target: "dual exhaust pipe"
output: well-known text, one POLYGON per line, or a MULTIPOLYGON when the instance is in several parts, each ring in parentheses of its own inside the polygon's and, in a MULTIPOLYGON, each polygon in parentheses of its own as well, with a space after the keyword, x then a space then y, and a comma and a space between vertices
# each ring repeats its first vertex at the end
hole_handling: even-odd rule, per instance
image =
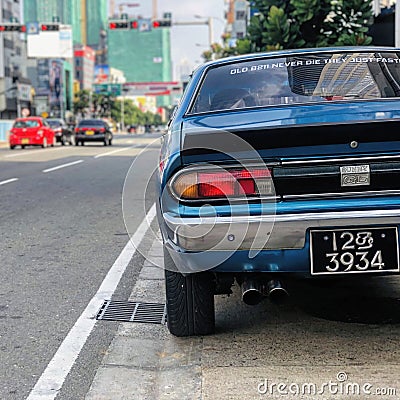
POLYGON ((251 305, 255 305, 259 303, 267 296, 273 303, 281 304, 288 298, 288 293, 279 280, 272 280, 265 282, 259 280, 253 279, 244 279, 241 285, 242 295, 242 299, 245 304, 251 305))

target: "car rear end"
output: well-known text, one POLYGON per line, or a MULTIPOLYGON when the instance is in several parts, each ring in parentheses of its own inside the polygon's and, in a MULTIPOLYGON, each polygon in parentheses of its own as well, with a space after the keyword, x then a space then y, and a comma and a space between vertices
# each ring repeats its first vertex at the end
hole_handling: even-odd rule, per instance
POLYGON ((158 213, 165 251, 167 306, 171 332, 177 335, 212 333, 213 329, 213 307, 209 306, 213 294, 229 293, 234 279, 241 285, 243 301, 253 305, 265 297, 278 300, 286 296, 285 281, 291 279, 326 279, 349 276, 377 276, 399 274, 400 179, 400 143, 397 133, 400 127, 400 55, 393 50, 365 49, 327 49, 247 56, 214 62, 199 69, 194 75, 164 140, 160 162, 160 199, 158 213))
POLYGON ((161 205, 164 237, 180 269, 207 270, 234 273, 266 273, 270 276, 287 275, 309 277, 351 274, 390 274, 399 272, 398 228, 400 221, 400 144, 397 133, 400 126, 399 74, 400 60, 397 54, 380 51, 358 52, 340 52, 299 54, 231 63, 212 68, 205 75, 201 88, 182 116, 181 135, 181 157, 163 176, 164 190, 161 205), (238 104, 235 94, 220 96, 218 105, 212 104, 217 92, 228 87, 248 91, 235 110, 227 103, 238 104), (255 105, 246 105, 246 96, 256 97, 255 105))
POLYGON ((76 142, 104 142, 107 140, 109 133, 103 121, 94 119, 89 119, 87 120, 81 120, 78 124, 75 129, 75 138, 76 142))
POLYGON ((49 125, 54 132, 57 144, 58 143, 63 143, 64 145, 65 139, 65 132, 63 132, 63 124, 61 120, 55 119, 48 119, 47 121, 49 125))
POLYGON ((9 142, 10 148, 14 148, 14 147, 19 145, 23 147, 29 145, 42 145, 45 131, 39 119, 25 118, 19 118, 15 120, 15 121, 10 131, 9 142))

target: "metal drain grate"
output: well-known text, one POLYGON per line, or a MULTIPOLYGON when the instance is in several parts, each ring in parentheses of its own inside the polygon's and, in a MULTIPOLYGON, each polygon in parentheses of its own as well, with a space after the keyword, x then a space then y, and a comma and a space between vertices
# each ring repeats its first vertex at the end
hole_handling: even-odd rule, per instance
POLYGON ((165 304, 155 303, 127 302, 129 301, 117 301, 105 300, 96 316, 96 320, 103 320, 127 322, 149 323, 158 324, 165 324, 166 320, 166 309, 165 304))

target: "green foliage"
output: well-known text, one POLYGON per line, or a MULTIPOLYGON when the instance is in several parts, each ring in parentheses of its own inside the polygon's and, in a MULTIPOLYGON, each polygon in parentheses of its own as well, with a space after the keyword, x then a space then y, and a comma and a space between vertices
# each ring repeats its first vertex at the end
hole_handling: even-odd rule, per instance
POLYGON ((368 45, 372 43, 372 38, 366 35, 369 26, 372 22, 373 15, 370 0, 355 0, 349 1, 341 0, 333 1, 329 22, 329 29, 326 30, 325 34, 329 36, 330 42, 340 45, 368 45))
MULTIPOLYGON (((87 90, 82 90, 75 95, 74 106, 75 114, 82 117, 86 116, 99 117, 99 118, 110 117, 115 121, 121 121, 121 101, 106 95, 91 93, 87 90)), ((161 118, 158 114, 154 114, 149 112, 144 112, 137 107, 130 99, 124 99, 124 121, 125 125, 158 125, 162 123, 161 118)))
MULTIPOLYGON (((162 123, 161 118, 158 114, 154 114, 150 112, 145 112, 141 111, 138 107, 134 105, 133 101, 129 99, 124 99, 124 125, 158 125, 162 123)), ((112 103, 111 114, 111 118, 115 121, 121 121, 121 115, 122 107, 121 100, 116 100, 112 103)))
POLYGON ((372 22, 372 8, 370 0, 252 0, 253 6, 260 12, 252 17, 247 30, 247 38, 236 41, 236 47, 229 47, 225 39, 224 46, 215 45, 208 51, 203 53, 204 60, 209 60, 237 54, 295 48, 358 45, 368 45, 372 43, 372 38, 367 35, 369 26, 372 22))

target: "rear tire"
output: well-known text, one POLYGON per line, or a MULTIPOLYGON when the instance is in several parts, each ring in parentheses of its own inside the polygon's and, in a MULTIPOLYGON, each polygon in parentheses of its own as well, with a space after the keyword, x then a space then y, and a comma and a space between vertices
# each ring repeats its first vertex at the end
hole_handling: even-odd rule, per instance
POLYGON ((208 272, 203 272, 184 275, 176 271, 175 265, 167 250, 164 247, 164 258, 167 318, 168 329, 173 335, 181 337, 186 336, 205 335, 214 333, 215 329, 214 288, 215 285, 212 274, 208 272))
POLYGON ((16 146, 14 145, 10 145, 10 149, 12 150, 15 149, 16 146))

